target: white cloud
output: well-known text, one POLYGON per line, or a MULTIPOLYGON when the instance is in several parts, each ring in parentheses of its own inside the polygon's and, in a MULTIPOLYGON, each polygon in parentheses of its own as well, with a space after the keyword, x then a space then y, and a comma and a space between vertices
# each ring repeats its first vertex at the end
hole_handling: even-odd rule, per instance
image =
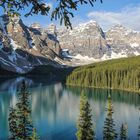
POLYGON ((49 2, 50 3, 45 3, 45 5, 50 7, 52 10, 53 6, 53 3, 49 2))
POLYGON ((130 5, 126 7, 117 12, 115 12, 109 11, 111 12, 105 11, 94 11, 87 14, 89 15, 87 15, 89 19, 92 19, 97 21, 101 26, 104 30, 106 30, 115 24, 121 24, 127 27, 131 28, 135 30, 139 30, 140 32, 140 5, 135 6, 131 5, 130 5))

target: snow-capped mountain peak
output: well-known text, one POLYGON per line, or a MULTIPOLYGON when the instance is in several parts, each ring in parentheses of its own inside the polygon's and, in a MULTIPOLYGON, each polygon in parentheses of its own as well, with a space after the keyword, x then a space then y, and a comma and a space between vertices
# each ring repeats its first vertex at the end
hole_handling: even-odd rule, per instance
POLYGON ((27 27, 18 16, 9 17, 7 14, 0 16, 0 67, 5 68, 3 69, 9 70, 14 72, 23 73, 24 73, 31 70, 34 66, 39 65, 51 64, 54 65, 59 63, 55 62, 55 57, 59 57, 60 50, 61 50, 59 43, 55 34, 48 34, 46 30, 45 32, 38 23, 34 24, 30 27, 27 27))
POLYGON ((140 55, 140 33, 138 32, 123 26, 124 25, 119 24, 112 27, 106 32, 103 31, 96 21, 90 21, 86 23, 83 23, 79 25, 72 30, 66 30, 59 32, 58 31, 58 36, 61 47, 65 49, 69 49, 72 55, 76 55, 87 56, 95 59, 102 60, 118 58, 123 57, 127 57, 131 56, 140 55))

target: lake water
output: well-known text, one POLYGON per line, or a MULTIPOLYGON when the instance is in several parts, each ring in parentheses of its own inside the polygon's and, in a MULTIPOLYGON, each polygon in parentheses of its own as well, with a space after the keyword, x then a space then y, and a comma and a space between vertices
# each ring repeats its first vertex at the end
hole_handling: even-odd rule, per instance
MULTIPOLYGON (((8 119, 9 111, 9 107, 15 105, 17 100, 17 89, 23 79, 28 83, 29 89, 31 93, 32 117, 33 123, 37 130, 38 134, 42 140, 77 140, 75 135, 76 131, 76 121, 78 117, 79 113, 79 106, 80 94, 83 88, 75 87, 67 87, 61 84, 61 82, 53 82, 43 78, 30 78, 18 77, 16 78, 11 78, 7 79, 3 78, 0 78, 0 140, 7 140, 9 136, 8 119)), ((92 110, 93 117, 93 121, 95 125, 96 135, 97 140, 101 140, 105 117, 106 117, 106 111, 107 100, 108 94, 111 94, 113 103, 114 112, 113 117, 116 125, 115 127, 119 134, 121 124, 126 122, 128 125, 128 135, 131 140, 136 140, 137 138, 138 128, 140 124, 140 113, 139 109, 140 105, 140 96, 137 94, 113 90, 97 89, 87 88, 84 90, 87 94, 92 110)))

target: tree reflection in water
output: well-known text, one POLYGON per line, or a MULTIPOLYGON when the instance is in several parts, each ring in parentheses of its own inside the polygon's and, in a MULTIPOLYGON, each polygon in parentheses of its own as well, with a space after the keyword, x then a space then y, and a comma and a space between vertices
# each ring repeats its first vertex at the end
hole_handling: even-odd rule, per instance
POLYGON ((30 98, 30 94, 27 89, 27 87, 25 81, 23 81, 21 85, 21 87, 19 91, 18 97, 18 101, 15 107, 11 107, 9 111, 9 130, 11 135, 10 138, 12 140, 19 140, 17 139, 24 140, 38 140, 39 138, 36 132, 36 129, 34 128, 31 116, 31 109, 30 98))

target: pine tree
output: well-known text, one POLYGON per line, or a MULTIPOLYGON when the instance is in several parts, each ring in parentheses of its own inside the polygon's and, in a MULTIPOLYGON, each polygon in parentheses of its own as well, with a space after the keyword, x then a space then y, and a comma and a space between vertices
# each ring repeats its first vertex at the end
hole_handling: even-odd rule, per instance
POLYGON ((120 134, 120 140, 128 140, 127 133, 128 129, 127 131, 128 127, 127 129, 127 124, 125 123, 126 124, 122 124, 120 131, 121 131, 120 134))
POLYGON ((105 122, 104 123, 103 138, 105 140, 113 140, 117 139, 117 135, 115 130, 114 127, 115 126, 114 121, 112 116, 113 114, 113 107, 111 97, 109 94, 108 101, 107 112, 107 116, 105 122))
POLYGON ((30 96, 29 92, 28 92, 24 81, 23 81, 21 89, 19 93, 19 101, 16 105, 17 109, 17 113, 18 125, 18 135, 20 139, 31 139, 31 136, 33 131, 33 127, 31 119, 31 112, 29 98, 29 94, 30 96))
POLYGON ((35 128, 34 127, 33 132, 31 139, 34 140, 39 140, 39 137, 37 133, 35 128))
POLYGON ((8 118, 9 124, 9 129, 11 133, 11 139, 16 139, 17 133, 16 133, 18 129, 17 126, 16 118, 17 118, 16 114, 16 110, 14 108, 10 108, 10 109, 9 113, 10 111, 9 116, 9 120, 8 118))
POLYGON ((93 128, 92 117, 91 113, 90 104, 89 104, 86 96, 82 93, 80 103, 80 113, 77 126, 78 130, 76 134, 78 140, 94 140, 95 138, 95 134, 93 128))
POLYGON ((132 58, 123 59, 117 60, 112 60, 104 62, 97 63, 95 64, 91 64, 87 66, 85 66, 79 67, 75 69, 69 74, 68 79, 66 76, 66 84, 69 85, 75 85, 87 87, 90 86, 100 88, 109 88, 133 91, 139 92, 140 90, 140 67, 139 69, 140 61, 140 57, 134 57, 132 58))
POLYGON ((33 140, 38 140, 38 139, 37 136, 36 139, 35 138, 36 135, 35 134, 36 131, 35 131, 33 126, 31 116, 30 99, 30 95, 28 91, 27 92, 27 88, 25 82, 26 81, 23 81, 20 91, 19 90, 18 102, 15 107, 15 108, 10 109, 9 120, 9 126, 11 134, 11 139, 15 139, 19 140, 17 139, 24 140, 32 140, 33 138, 35 139, 33 140))

